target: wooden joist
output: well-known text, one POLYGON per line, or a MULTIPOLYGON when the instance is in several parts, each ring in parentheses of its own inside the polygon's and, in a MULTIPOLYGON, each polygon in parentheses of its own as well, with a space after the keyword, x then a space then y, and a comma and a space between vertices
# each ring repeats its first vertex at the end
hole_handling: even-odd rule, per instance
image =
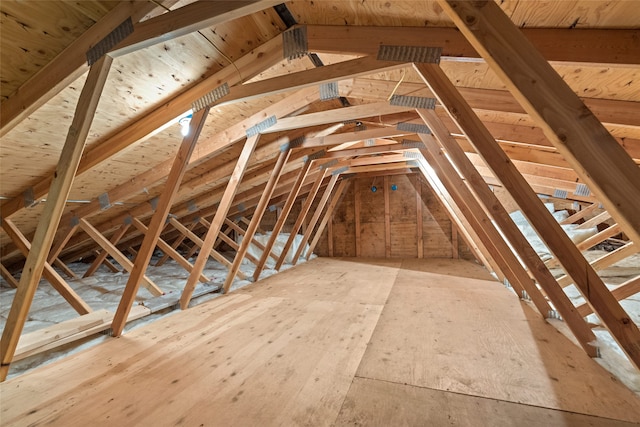
POLYGON ((340 202, 348 185, 351 181, 347 179, 342 179, 339 184, 326 210, 314 236, 304 257, 308 260, 313 252, 323 233, 324 229, 328 223, 332 222, 333 212, 340 202))
MULTIPOLYGON (((638 252, 639 249, 635 242, 628 242, 628 243, 611 252, 609 252, 590 263, 591 268, 596 271, 600 271, 638 252)), ((557 280, 560 285, 564 287, 571 285, 573 282, 572 277, 565 275, 557 279, 557 280)))

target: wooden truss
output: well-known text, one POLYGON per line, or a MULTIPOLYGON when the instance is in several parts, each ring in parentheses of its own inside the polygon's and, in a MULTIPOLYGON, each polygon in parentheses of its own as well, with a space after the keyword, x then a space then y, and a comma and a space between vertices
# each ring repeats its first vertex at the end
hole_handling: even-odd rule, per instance
MULTIPOLYGON (((31 243, 11 219, 27 208, 21 196, 1 204, 2 227, 13 243, 5 248, 5 259, 21 256, 27 260, 18 282, 4 261, 0 273, 17 291, 2 338, 2 380, 6 377, 41 275, 83 316, 93 311, 52 267, 56 265, 72 277, 76 276, 64 262, 95 255, 84 277, 92 275, 110 257, 130 274, 117 310, 110 320, 113 337, 122 334, 141 284, 158 297, 163 291, 145 275, 156 247, 164 253, 157 266, 171 258, 189 273, 178 305, 187 310, 197 284, 208 282, 204 267, 211 256, 229 270, 221 288, 227 294, 236 277, 258 281, 270 257, 280 271, 300 229, 302 242, 292 254, 292 265, 309 257, 326 233, 332 255, 332 217, 355 177, 378 176, 388 189, 392 174, 407 174, 416 190, 416 216, 422 218, 422 183, 428 184, 451 219, 452 257, 458 257, 458 234, 485 268, 510 284, 520 300, 531 301, 543 318, 562 317, 588 355, 596 356, 595 337, 584 317, 595 312, 635 366, 640 368, 640 332, 618 301, 640 292, 640 280, 633 278, 611 293, 596 272, 637 252, 640 241, 640 141, 613 137, 608 129, 640 126, 640 107, 637 102, 580 99, 548 63, 558 61, 639 63, 638 57, 618 51, 586 47, 601 34, 596 30, 519 30, 494 2, 438 1, 459 29, 344 27, 306 26, 307 51, 362 55, 333 64, 246 83, 283 59, 283 36, 276 37, 176 95, 152 111, 99 141, 83 154, 83 148, 112 58, 280 3, 264 0, 205 8, 199 2, 135 24, 136 31, 91 66, 56 172, 44 177, 31 188, 34 198, 48 197, 31 243), (72 211, 64 208, 74 177, 88 171, 127 148, 149 137, 205 99, 205 107, 194 112, 189 132, 173 157, 114 187, 72 211), (482 57, 502 79, 509 91, 457 88, 438 63, 380 60, 376 58, 380 44, 421 46, 426 38, 447 57, 482 57), (583 227, 597 226, 612 217, 614 224, 575 246, 539 200, 538 194, 554 196, 559 192, 587 206, 565 220, 565 224, 587 219, 583 227), (200 135, 215 108, 285 93, 283 98, 203 139, 200 135), (555 256, 543 263, 487 184, 501 186, 509 193, 555 256), (629 237, 627 245, 589 264, 580 252, 620 233, 629 237), (392 93, 438 98, 432 109, 391 103, 387 98, 392 93), (321 101, 321 85, 336 84, 339 97, 365 99, 355 106, 321 101), (261 244, 255 237, 267 212, 272 208, 279 212, 269 240, 261 244), (375 74, 398 71, 415 73, 423 82, 371 78, 375 74), (536 126, 504 124, 491 118, 494 112, 533 120, 536 126), (587 302, 575 307, 562 289, 574 283, 587 302), (103 218, 105 196, 111 204, 129 202, 127 209, 103 218), (275 239, 287 225, 290 235, 280 253, 274 250, 275 239), (224 243, 236 252, 230 260, 216 248, 224 243), (252 278, 240 269, 244 259, 254 264, 252 278), (229 90, 215 100, 209 97, 223 82, 229 90), (555 278, 548 269, 560 265, 567 274, 555 278), (562 46, 551 46, 545 41, 553 37, 565 40, 562 46), (251 244, 261 251, 260 257, 249 253, 251 244), (594 194, 579 192, 585 184, 594 194), (133 262, 124 252, 136 253, 133 262), (243 236, 238 244, 231 234, 243 236)), ((81 38, 31 80, 20 94, 2 105, 2 135, 6 133, 57 92, 88 70, 81 57, 89 47, 81 38)), ((151 3, 125 2, 90 29, 93 39, 106 35, 126 16, 136 22, 152 10, 151 3)), ((362 255, 360 234, 361 188, 354 186, 355 256, 362 255)), ((384 192, 384 256, 392 257, 389 191, 384 192)), ((417 258, 424 257, 422 220, 416 228, 417 258)), ((628 31, 609 33, 623 46, 628 43, 628 31)))

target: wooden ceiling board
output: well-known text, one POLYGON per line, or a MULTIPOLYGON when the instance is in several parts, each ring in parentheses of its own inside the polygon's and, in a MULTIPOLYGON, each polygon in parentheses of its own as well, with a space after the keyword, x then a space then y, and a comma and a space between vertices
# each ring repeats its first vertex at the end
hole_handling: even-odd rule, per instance
POLYGON ((82 7, 72 4, 76 2, 32 1, 3 0, 0 4, 0 79, 2 88, 0 92, 1 100, 5 99, 30 77, 97 21, 96 18, 107 13, 118 2, 102 2, 86 1, 82 7))
POLYGON ((301 24, 338 25, 351 25, 400 26, 452 26, 451 21, 435 1, 418 0, 404 1, 380 0, 347 0, 333 1, 295 0, 287 3, 295 19, 301 24))
POLYGON ((587 0, 546 0, 533 2, 529 0, 511 0, 515 5, 508 7, 513 11, 509 16, 518 27, 549 27, 572 28, 637 28, 640 21, 640 13, 637 2, 633 1, 587 0))

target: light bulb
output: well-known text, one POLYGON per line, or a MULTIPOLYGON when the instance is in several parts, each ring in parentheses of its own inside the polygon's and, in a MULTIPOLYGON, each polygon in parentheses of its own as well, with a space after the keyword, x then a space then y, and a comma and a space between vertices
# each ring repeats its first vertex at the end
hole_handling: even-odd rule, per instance
POLYGON ((189 133, 190 124, 192 117, 191 113, 188 115, 179 119, 178 123, 180 124, 181 128, 181 133, 183 137, 186 137, 189 133))

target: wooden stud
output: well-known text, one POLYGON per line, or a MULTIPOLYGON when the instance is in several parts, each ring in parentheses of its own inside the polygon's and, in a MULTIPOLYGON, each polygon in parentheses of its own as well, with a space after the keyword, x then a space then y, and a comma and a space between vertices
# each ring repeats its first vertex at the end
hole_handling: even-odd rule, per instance
MULTIPOLYGON (((640 170, 624 150, 569 86, 498 6, 493 2, 473 2, 449 0, 439 0, 439 4, 473 46, 496 73, 553 144, 571 165, 633 241, 640 243, 640 170)), ((640 366, 640 343, 635 350, 636 364, 640 366)))
MULTIPOLYGON (((233 231, 230 227, 224 232, 221 230, 218 235, 218 239, 222 242, 226 243, 228 245, 237 252, 240 248, 240 245, 234 241, 231 237, 227 236, 233 231)), ((207 221, 204 218, 200 218, 199 222, 209 230, 211 223, 207 221)), ((259 260, 252 255, 251 254, 247 254, 246 258, 255 264, 257 264, 259 260)), ((229 263, 229 267, 230 269, 233 263, 229 263)))
POLYGON ((196 285, 198 276, 202 273, 211 250, 233 201, 240 182, 245 172, 251 156, 255 148, 260 137, 260 133, 255 135, 248 137, 229 180, 223 196, 218 206, 210 227, 203 242, 202 248, 194 264, 194 268, 187 281, 180 300, 181 308, 186 309, 190 300, 196 285))
MULTIPOLYGON (((417 258, 421 259, 424 258, 424 246, 423 223, 423 210, 422 191, 422 187, 420 183, 418 175, 416 175, 413 185, 415 189, 416 197, 416 232, 417 254, 417 258)), ((452 222, 452 229, 454 226, 452 222)), ((453 246, 453 240, 452 243, 453 246)))
MULTIPOLYGON (((347 185, 352 181, 348 179, 342 179, 340 182, 332 198, 313 238, 305 255, 305 259, 309 259, 321 237, 325 227, 332 222, 333 214, 334 210, 340 202, 344 194, 347 187, 347 185)), ((332 237, 329 232, 328 238, 332 237)))
POLYGON ((315 227, 329 198, 340 175, 336 174, 330 177, 330 179, 312 217, 310 220, 306 230, 291 263, 294 265, 296 264, 315 227))
MULTIPOLYGON (((80 227, 104 250, 108 252, 111 257, 127 271, 130 273, 133 270, 134 264, 119 250, 94 227, 83 218, 79 220, 80 222, 80 227)), ((143 285, 155 296, 163 295, 163 291, 145 275, 142 278, 143 285)))
MULTIPOLYGON (((102 260, 102 264, 106 266, 111 272, 115 273, 119 273, 122 271, 117 267, 112 263, 112 262, 105 258, 105 259, 102 260)), ((105 253, 106 255, 106 251, 104 251, 105 253)))
POLYGON ((458 240, 458 234, 457 227, 452 223, 451 231, 452 239, 451 241, 452 245, 452 258, 454 259, 458 259, 459 257, 458 240))
MULTIPOLYGON (((273 168, 273 170, 256 208, 252 219, 249 223, 246 230, 242 241, 234 259, 232 266, 229 271, 225 280, 223 288, 224 293, 228 292, 240 267, 242 261, 248 253, 249 247, 258 228, 269 202, 272 197, 285 165, 289 158, 292 150, 287 150, 281 152, 273 168)), ((260 264, 260 260, 257 260, 256 265, 260 264)))
POLYGON ((253 280, 258 281, 260 275, 266 263, 268 255, 271 251, 276 240, 291 210, 309 172, 313 161, 307 161, 300 170, 291 190, 273 229, 269 239, 266 245, 266 249, 263 253, 257 266, 254 272, 253 280))
POLYGON ((135 256, 136 258, 138 254, 138 251, 131 246, 130 246, 125 249, 126 253, 127 251, 135 260, 135 256))
POLYGON ((287 240, 276 264, 275 269, 279 271, 283 264, 297 234, 305 218, 309 211, 319 189, 327 173, 327 169, 323 169, 317 177, 315 182, 304 203, 297 219, 293 226, 288 239, 287 240))
MULTIPOLYGON (((240 227, 232 221, 227 218, 224 223, 226 224, 237 233, 245 237, 246 231, 240 227)), ((254 238, 251 239, 251 243, 257 247, 264 252, 267 247, 258 241, 254 238)), ((277 261, 277 255, 273 251, 269 251, 269 256, 275 261, 277 261)), ((260 232, 259 228, 256 232, 260 232)))
POLYGON ((76 107, 75 114, 59 159, 46 203, 40 218, 15 296, 7 320, 0 343, 1 364, 0 371, 0 382, 5 379, 36 290, 46 263, 46 259, 51 247, 80 160, 94 115, 112 62, 111 58, 103 57, 91 67, 76 107))
MULTIPOLYGON (((134 264, 123 293, 112 323, 113 336, 120 336, 123 330, 136 295, 143 277, 148 266, 161 233, 166 223, 166 219, 168 215, 192 154, 209 113, 209 108, 205 108, 193 114, 189 127, 189 133, 184 138, 176 156, 163 191, 160 195, 155 211, 152 217, 138 254, 135 258, 134 264)), ((196 281, 201 279, 202 268, 193 276, 196 281)), ((189 276, 193 275, 194 267, 189 276)))
MULTIPOLYGON (((92 276, 97 270, 104 262, 109 254, 106 250, 102 249, 96 256, 94 260, 83 276, 85 278, 92 276)), ((114 234, 110 240, 110 243, 115 246, 118 242, 125 234, 128 230, 131 224, 123 224, 114 234)), ((120 271, 116 269, 116 273, 120 271)))
POLYGON ((69 240, 77 230, 79 226, 78 224, 73 224, 65 234, 58 242, 54 244, 48 256, 48 262, 51 264, 60 254, 69 240))
POLYGON ((354 201, 355 237, 355 251, 356 257, 361 257, 362 253, 361 236, 361 189, 357 180, 354 189, 354 201))
POLYGON ((331 217, 328 222, 328 253, 329 257, 333 257, 334 256, 334 252, 333 247, 334 249, 333 236, 333 218, 331 217))
POLYGON ((385 242, 385 257, 390 259, 391 255, 391 236, 390 213, 390 182, 388 176, 384 176, 383 180, 384 192, 384 220, 385 242))
POLYGON ((553 253, 558 257, 567 273, 572 277, 583 294, 587 297, 607 326, 612 334, 636 366, 640 368, 640 332, 634 322, 626 322, 629 317, 579 251, 519 173, 470 107, 455 88, 439 66, 426 64, 414 64, 420 75, 468 137, 484 160, 525 213, 533 226, 553 253))

